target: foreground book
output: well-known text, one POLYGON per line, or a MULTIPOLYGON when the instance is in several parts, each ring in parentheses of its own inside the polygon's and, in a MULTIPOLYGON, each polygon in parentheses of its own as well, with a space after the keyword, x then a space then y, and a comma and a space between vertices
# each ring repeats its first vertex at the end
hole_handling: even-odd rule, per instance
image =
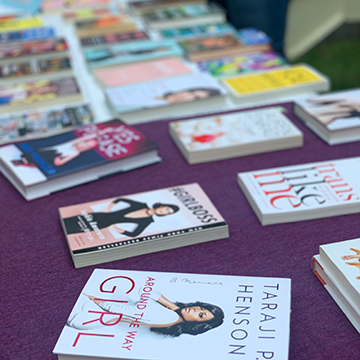
POLYGON ((360 140, 360 89, 354 89, 352 90, 336 92, 311 97, 307 99, 297 100, 294 106, 294 113, 311 129, 321 138, 329 144, 332 145, 360 140))
POLYGON ((191 184, 113 198, 65 207, 59 209, 61 220, 75 267, 81 267, 135 256, 228 237, 228 226, 222 217, 198 184, 191 184))
POLYGON ((360 333, 360 243, 360 239, 354 239, 320 246, 320 254, 313 257, 312 263, 312 267, 315 274, 354 326, 360 333))
POLYGON ((297 165, 250 172, 238 173, 238 183, 262 225, 299 221, 334 216, 360 212, 360 157, 297 165))
POLYGON ((287 117, 285 108, 273 105, 266 108, 234 111, 198 118, 192 120, 174 121, 169 124, 169 131, 171 136, 188 162, 191 164, 218 160, 247 155, 295 147, 299 147, 303 145, 303 135, 287 117))
POLYGON ((1 171, 21 194, 28 200, 35 199, 66 188, 95 180, 108 175, 133 169, 160 161, 157 155, 157 145, 138 131, 124 124, 117 119, 103 123, 86 125, 75 130, 53 136, 5 146, 0 148, 0 159, 1 171))
POLYGON ((82 291, 60 336, 53 352, 58 355, 59 360, 69 359, 78 360, 102 359, 143 360, 148 359, 169 360, 230 359, 234 358, 288 360, 290 313, 290 279, 278 278, 192 274, 95 269, 82 291))

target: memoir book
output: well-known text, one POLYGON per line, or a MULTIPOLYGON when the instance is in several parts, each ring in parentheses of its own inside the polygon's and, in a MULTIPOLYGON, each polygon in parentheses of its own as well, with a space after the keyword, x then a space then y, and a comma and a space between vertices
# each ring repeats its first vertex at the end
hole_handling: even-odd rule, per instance
POLYGON ((299 147, 303 145, 303 135, 287 117, 288 110, 284 107, 271 105, 272 106, 260 109, 239 110, 222 113, 190 120, 174 121, 169 124, 169 131, 171 136, 183 155, 190 164, 212 161, 253 154, 290 148, 299 147))
POLYGON ((238 173, 238 183, 262 225, 300 221, 360 212, 360 184, 358 180, 360 176, 360 157, 297 165, 243 173, 238 173))
POLYGON ((69 316, 53 351, 59 359, 84 360, 112 359, 125 360, 173 360, 234 359, 288 360, 290 323, 291 280, 286 278, 257 277, 138 271, 95 269, 82 290, 69 316))
POLYGON ((81 267, 180 247, 193 244, 226 238, 229 236, 228 226, 222 217, 199 185, 195 183, 191 184, 161 189, 96 201, 65 207, 59 209, 61 220, 75 267, 81 267))
POLYGON ((80 39, 81 45, 84 47, 89 47, 105 45, 118 44, 129 42, 134 42, 139 41, 148 40, 149 38, 147 33, 143 31, 135 31, 137 32, 123 33, 108 33, 104 35, 88 37, 84 37, 80 39))
POLYGON ((179 117, 181 112, 186 112, 204 109, 204 113, 211 106, 220 106, 224 104, 226 91, 208 74, 192 74, 177 77, 130 85, 110 88, 106 89, 106 97, 111 108, 127 123, 137 123, 172 116, 179 117))
POLYGON ((315 274, 357 330, 360 333, 360 243, 360 239, 354 239, 320 246, 320 254, 313 257, 312 263, 312 267, 315 274))
POLYGON ((157 145, 137 130, 124 124, 119 120, 112 120, 106 122, 86 125, 67 132, 52 136, 4 146, 0 148, 0 160, 1 170, 18 191, 28 200, 30 200, 48 195, 53 192, 95 180, 105 176, 130 170, 161 161, 157 154, 157 145))
POLYGON ((297 100, 294 105, 294 113, 311 129, 320 137, 329 144, 332 145, 360 140, 360 89, 353 89, 339 92, 334 92, 307 98, 308 99, 297 100))

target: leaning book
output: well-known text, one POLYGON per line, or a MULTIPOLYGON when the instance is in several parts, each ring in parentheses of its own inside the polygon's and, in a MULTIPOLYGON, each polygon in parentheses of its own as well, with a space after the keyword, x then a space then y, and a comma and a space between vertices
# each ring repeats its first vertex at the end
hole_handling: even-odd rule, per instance
POLYGON ((238 173, 238 183, 262 225, 299 221, 355 213, 360 212, 360 184, 358 180, 360 176, 360 157, 297 165, 243 173, 238 173))
POLYGON ((82 267, 145 254, 228 237, 228 226, 223 218, 199 185, 195 183, 187 185, 179 186, 122 196, 65 207, 59 209, 61 220, 75 267, 82 267))
POLYGON ((94 359, 143 360, 153 359, 168 360, 230 359, 234 358, 253 359, 271 359, 288 360, 290 313, 291 281, 286 278, 235 276, 160 272, 95 269, 83 289, 71 312, 53 351, 59 359, 86 360, 94 359))
POLYGON ((137 130, 124 124, 119 120, 112 120, 103 123, 91 124, 61 134, 9 145, 0 148, 0 164, 2 172, 14 186, 26 199, 30 200, 48 195, 53 192, 95 180, 108 175, 130 170, 161 161, 157 154, 157 145, 137 130))

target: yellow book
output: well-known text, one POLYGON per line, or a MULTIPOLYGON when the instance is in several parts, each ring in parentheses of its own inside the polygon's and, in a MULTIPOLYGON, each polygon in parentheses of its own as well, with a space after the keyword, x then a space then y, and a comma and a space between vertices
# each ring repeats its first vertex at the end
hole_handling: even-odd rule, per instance
POLYGON ((32 18, 19 19, 15 18, 15 19, 2 20, 0 23, 0 32, 9 32, 22 30, 27 29, 40 27, 44 26, 43 20, 39 17, 30 17, 32 18))

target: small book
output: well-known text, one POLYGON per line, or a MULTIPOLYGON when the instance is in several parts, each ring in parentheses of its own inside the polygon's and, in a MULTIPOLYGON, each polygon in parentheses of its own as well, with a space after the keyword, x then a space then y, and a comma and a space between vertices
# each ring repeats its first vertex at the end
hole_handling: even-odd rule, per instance
POLYGON ((157 9, 171 6, 184 5, 188 4, 192 5, 196 3, 197 4, 204 4, 207 2, 204 0, 145 0, 146 1, 142 0, 138 1, 131 1, 128 3, 131 10, 134 14, 140 16, 144 13, 146 13, 155 9, 157 9))
POLYGON ((64 77, 66 78, 42 79, 30 82, 7 84, 0 86, 0 113, 4 113, 13 111, 31 109, 41 106, 45 106, 56 105, 62 103, 81 101, 82 97, 77 81, 74 77, 64 77))
POLYGON ((0 163, 2 172, 14 186, 26 199, 30 200, 49 195, 50 193, 95 180, 105 176, 130 170, 161 161, 157 154, 157 144, 135 129, 124 124, 119 120, 112 120, 102 123, 86 125, 76 129, 56 135, 0 147, 0 163))
POLYGON ((360 332, 360 243, 360 239, 354 239, 320 246, 320 254, 313 257, 312 266, 314 272, 330 294, 357 330, 360 332))
POLYGON ((204 113, 211 106, 219 106, 224 104, 226 92, 209 74, 192 74, 177 77, 130 85, 111 88, 106 89, 106 97, 111 108, 127 123, 137 123, 172 116, 179 117, 182 112, 189 112, 204 109, 204 113))
POLYGON ((149 38, 148 34, 143 31, 135 31, 137 32, 123 33, 108 33, 104 35, 80 38, 81 45, 84 47, 92 47, 102 45, 107 45, 120 44, 130 42, 134 42, 148 40, 149 38))
POLYGON ((169 131, 171 136, 181 152, 190 164, 206 162, 259 153, 303 146, 303 134, 295 126, 287 116, 287 111, 284 107, 273 105, 272 106, 260 109, 239 110, 187 120, 170 122, 169 127, 169 131))
POLYGON ((110 269, 95 269, 82 290, 69 316, 53 351, 60 359, 82 360, 99 359, 137 360, 154 359, 160 360, 241 359, 265 359, 287 360, 289 348, 291 292, 291 280, 286 278, 239 276, 116 270, 110 269))
POLYGON ((300 65, 292 65, 277 69, 269 70, 253 74, 245 74, 233 78, 221 80, 226 87, 232 95, 235 101, 242 103, 275 99, 281 96, 290 96, 312 91, 325 91, 329 90, 330 84, 330 79, 305 63, 300 65))
POLYGON ((136 83, 143 82, 182 75, 191 73, 193 71, 183 61, 178 58, 166 58, 116 67, 108 69, 94 69, 93 73, 99 84, 104 87, 110 87, 128 85, 136 83))
POLYGON ((269 44, 243 45, 237 37, 232 34, 224 34, 226 35, 221 35, 198 38, 194 38, 187 40, 180 41, 179 43, 182 47, 187 57, 192 61, 201 61, 227 57, 236 54, 258 51, 266 51, 270 50, 269 44))
POLYGON ((36 109, 32 111, 27 110, 19 113, 15 113, 4 115, 0 117, 0 143, 2 144, 27 139, 31 139, 55 134, 72 128, 89 124, 94 121, 94 115, 89 105, 85 104, 79 104, 79 105, 56 107, 44 109, 36 109))
POLYGON ((349 90, 329 93, 321 95, 313 96, 309 98, 296 101, 294 107, 294 113, 311 129, 321 138, 329 144, 332 145, 360 140, 360 89, 349 90))
POLYGON ((164 250, 172 249, 188 245, 226 238, 229 236, 227 224, 199 185, 195 183, 187 185, 173 187, 134 194, 59 208, 62 224, 75 267, 82 267, 131 257, 164 250))
POLYGON ((276 68, 282 66, 288 65, 288 62, 281 56, 274 52, 263 52, 256 52, 239 55, 232 57, 223 58, 199 62, 198 66, 200 70, 210 73, 211 75, 219 78, 224 77, 233 77, 242 74, 258 71, 262 71, 276 68))
POLYGON ((24 42, 42 40, 46 40, 55 37, 55 31, 53 27, 39 27, 17 31, 5 32, 0 32, 0 44, 4 43, 8 44, 14 42, 24 42))
POLYGON ((90 8, 104 7, 110 5, 110 0, 43 0, 41 7, 42 12, 47 13, 62 13, 65 11, 70 9, 87 8, 92 7, 90 8))
POLYGON ((238 173, 238 183, 262 225, 300 221, 360 212, 360 184, 358 180, 360 176, 360 157, 297 165, 243 173, 238 173))
POLYGON ((98 49, 90 49, 84 51, 85 58, 91 68, 108 67, 137 62, 170 57, 179 57, 182 55, 182 51, 179 45, 175 42, 171 40, 162 40, 158 41, 146 41, 135 43, 109 46, 98 49))

